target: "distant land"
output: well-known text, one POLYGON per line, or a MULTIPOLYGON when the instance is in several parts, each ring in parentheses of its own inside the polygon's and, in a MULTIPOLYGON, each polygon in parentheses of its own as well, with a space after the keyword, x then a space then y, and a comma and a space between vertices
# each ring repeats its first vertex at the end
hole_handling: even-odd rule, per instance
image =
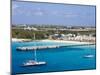
POLYGON ((39 27, 64 27, 62 28, 66 27, 64 28, 69 27, 82 27, 89 28, 87 27, 94 28, 96 27, 96 25, 92 26, 93 25, 59 25, 47 24, 12 24, 12 26, 34 26, 32 27, 36 26, 35 27, 41 26, 39 27))

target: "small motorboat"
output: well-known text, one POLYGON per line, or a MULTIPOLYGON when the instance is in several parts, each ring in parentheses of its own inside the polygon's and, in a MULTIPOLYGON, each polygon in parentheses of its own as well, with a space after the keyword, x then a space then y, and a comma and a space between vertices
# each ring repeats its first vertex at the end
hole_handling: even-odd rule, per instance
POLYGON ((43 61, 41 61, 37 62, 39 61, 30 60, 28 61, 22 64, 24 65, 21 66, 33 66, 44 65, 47 63, 43 61))
POLYGON ((85 55, 84 58, 93 58, 95 56, 93 55, 85 55))

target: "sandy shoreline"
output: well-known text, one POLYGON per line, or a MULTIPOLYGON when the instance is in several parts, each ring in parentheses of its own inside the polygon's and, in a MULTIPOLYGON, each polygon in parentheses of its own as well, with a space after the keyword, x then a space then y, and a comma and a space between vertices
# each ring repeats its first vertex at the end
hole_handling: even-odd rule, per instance
POLYGON ((75 41, 71 41, 59 40, 42 40, 40 41, 47 42, 56 42, 61 43, 59 42, 63 43, 67 43, 80 44, 93 44, 90 42, 83 42, 75 41))
MULTIPOLYGON (((38 40, 36 41, 47 42, 54 42, 63 43, 67 43, 80 44, 94 44, 90 42, 83 42, 75 41, 71 41, 59 40, 52 40, 46 39, 44 40, 38 40)), ((12 41, 15 42, 22 42, 27 41, 25 42, 29 41, 33 41, 30 39, 22 39, 12 38, 12 41)))
POLYGON ((31 39, 22 39, 12 38, 12 41, 17 42, 29 41, 31 41, 31 39))

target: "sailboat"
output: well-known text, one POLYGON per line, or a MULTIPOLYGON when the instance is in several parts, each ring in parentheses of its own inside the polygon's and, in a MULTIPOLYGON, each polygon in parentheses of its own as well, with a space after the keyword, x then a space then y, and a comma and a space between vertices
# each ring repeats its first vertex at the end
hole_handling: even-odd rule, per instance
MULTIPOLYGON (((22 66, 36 66, 41 65, 45 65, 47 63, 44 61, 38 61, 37 59, 37 55, 36 50, 35 48, 34 53, 35 59, 33 60, 29 60, 26 62, 24 62, 22 66)), ((34 40, 35 38, 35 33, 34 35, 34 40)))
POLYGON ((23 66, 36 66, 41 65, 45 65, 47 63, 44 61, 37 61, 36 49, 35 51, 34 49, 35 53, 35 59, 33 60, 28 60, 28 61, 23 63, 23 66))

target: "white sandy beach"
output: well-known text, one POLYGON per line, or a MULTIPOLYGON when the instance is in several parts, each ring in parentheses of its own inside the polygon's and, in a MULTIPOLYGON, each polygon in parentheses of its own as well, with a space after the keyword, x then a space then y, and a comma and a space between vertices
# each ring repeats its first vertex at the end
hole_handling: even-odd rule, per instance
MULTIPOLYGON (((46 39, 44 40, 40 40, 38 41, 45 42, 55 42, 62 43, 66 43, 79 44, 93 44, 90 42, 84 42, 74 41, 70 41, 58 40, 52 40, 46 39)), ((12 41, 17 42, 30 41, 32 40, 30 39, 22 39, 12 38, 12 41)))
POLYGON ((28 41, 32 40, 30 39, 22 39, 12 38, 12 41, 17 42, 28 41))
POLYGON ((92 44, 89 42, 83 42, 75 41, 71 41, 59 40, 51 40, 45 39, 47 40, 42 40, 40 41, 47 42, 56 42, 61 43, 59 42, 63 43, 67 43, 80 44, 92 44))

